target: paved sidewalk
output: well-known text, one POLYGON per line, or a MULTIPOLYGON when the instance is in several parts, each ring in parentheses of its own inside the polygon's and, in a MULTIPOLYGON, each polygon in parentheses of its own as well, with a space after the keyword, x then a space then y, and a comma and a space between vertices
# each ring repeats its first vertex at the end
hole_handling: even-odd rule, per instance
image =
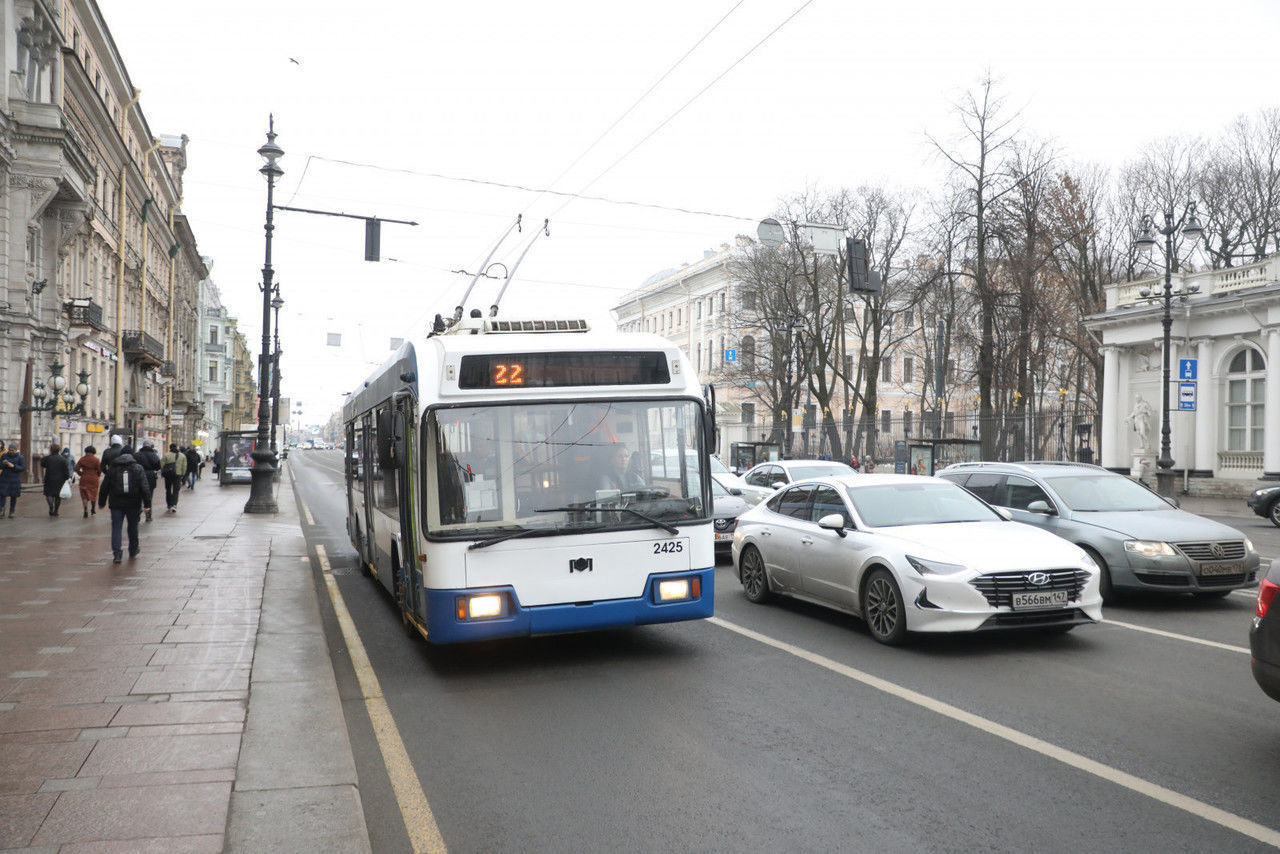
POLYGON ((201 480, 194 491, 183 490, 177 514, 156 511, 154 523, 143 523, 140 557, 111 564, 108 512, 82 519, 78 499, 65 503, 61 517, 51 518, 40 494, 24 494, 15 519, 0 519, 0 849, 64 852, 368 851, 368 842, 351 751, 322 630, 308 553, 299 526, 290 478, 286 472, 279 495, 280 513, 273 517, 242 514, 249 488, 201 480))

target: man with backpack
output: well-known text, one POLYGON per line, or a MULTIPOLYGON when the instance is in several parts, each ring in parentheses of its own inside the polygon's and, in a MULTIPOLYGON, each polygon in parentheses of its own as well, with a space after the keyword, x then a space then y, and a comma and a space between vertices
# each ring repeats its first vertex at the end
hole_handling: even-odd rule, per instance
POLYGON ((130 558, 135 558, 140 551, 139 534, 139 520, 143 507, 150 509, 150 493, 147 487, 146 474, 133 455, 130 447, 125 445, 109 466, 103 479, 98 499, 99 507, 110 506, 112 522, 111 543, 114 563, 122 562, 122 528, 127 523, 130 558))
POLYGON ((155 449, 153 439, 149 438, 143 440, 143 446, 135 455, 138 462, 143 468, 147 479, 148 495, 146 518, 147 523, 152 521, 151 500, 161 471, 162 465, 160 456, 155 449))
POLYGON ((194 490, 195 483, 199 475, 200 468, 203 464, 198 451, 193 447, 187 447, 184 451, 187 462, 186 482, 188 490, 194 490))
POLYGON ((169 446, 169 452, 164 455, 161 461, 161 471, 165 484, 167 512, 176 512, 180 491, 187 469, 187 460, 185 454, 179 450, 175 442, 169 446))

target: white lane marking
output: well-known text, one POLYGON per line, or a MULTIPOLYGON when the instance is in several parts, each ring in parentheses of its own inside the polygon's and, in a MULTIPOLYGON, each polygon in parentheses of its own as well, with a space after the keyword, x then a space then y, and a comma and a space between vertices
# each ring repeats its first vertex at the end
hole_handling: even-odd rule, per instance
POLYGON ((1243 597, 1256 602, 1258 594, 1256 589, 1246 590, 1234 590, 1231 594, 1232 596, 1243 597))
POLYGON ((717 617, 710 617, 708 622, 782 651, 843 676, 1057 761, 1155 800, 1280 849, 1280 832, 1208 804, 993 721, 799 647, 775 639, 717 617))
POLYGON ((1115 620, 1108 618, 1103 618, 1103 623, 1164 637, 1244 654, 1251 654, 1249 649, 1162 630, 1115 620))
POLYGON ((436 821, 381 690, 380 685, 333 575, 323 544, 317 544, 316 549, 322 572, 354 668, 381 753, 414 851, 444 854, 447 850, 436 821))

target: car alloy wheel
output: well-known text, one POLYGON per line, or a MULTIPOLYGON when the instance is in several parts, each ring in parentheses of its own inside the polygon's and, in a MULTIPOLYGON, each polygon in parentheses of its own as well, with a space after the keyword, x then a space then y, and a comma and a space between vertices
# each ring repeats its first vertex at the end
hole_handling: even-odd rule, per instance
POLYGON ((756 548, 749 546, 742 551, 741 560, 740 578, 747 600, 757 604, 761 604, 767 601, 770 595, 767 577, 762 556, 756 548))
POLYGON ((886 569, 878 568, 872 572, 866 583, 862 599, 864 621, 875 640, 888 645, 897 645, 904 641, 907 633, 902 595, 892 575, 886 569))
POLYGON ((1268 517, 1272 523, 1278 527, 1280 527, 1280 498, 1276 498, 1270 506, 1268 517))

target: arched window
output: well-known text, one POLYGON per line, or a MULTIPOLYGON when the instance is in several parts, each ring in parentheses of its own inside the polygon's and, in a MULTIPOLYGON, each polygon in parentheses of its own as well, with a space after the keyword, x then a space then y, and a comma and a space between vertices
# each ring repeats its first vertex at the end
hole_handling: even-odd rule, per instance
POLYGON ((1262 352, 1248 347, 1234 356, 1228 368, 1226 401, 1227 419, 1227 449, 1231 451, 1262 451, 1264 436, 1265 363, 1262 352))
POLYGON ((748 335, 742 338, 740 347, 741 351, 740 358, 743 371, 753 371, 754 367, 755 351, 756 343, 753 336, 748 335))

